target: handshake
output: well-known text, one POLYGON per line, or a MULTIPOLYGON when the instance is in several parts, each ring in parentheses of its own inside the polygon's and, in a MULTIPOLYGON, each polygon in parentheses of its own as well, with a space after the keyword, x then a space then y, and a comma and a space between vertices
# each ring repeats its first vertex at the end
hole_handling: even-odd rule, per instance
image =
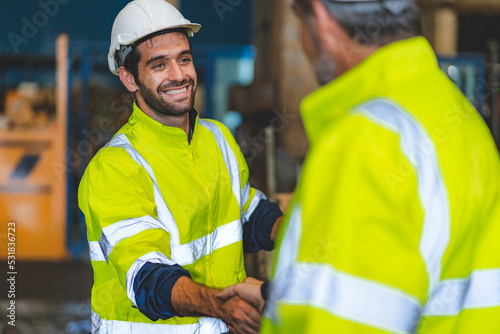
POLYGON ((263 295, 263 283, 266 290, 267 284, 262 281, 249 277, 242 282, 228 287, 221 291, 217 296, 218 299, 225 302, 229 302, 232 299, 237 302, 229 319, 223 319, 232 333, 242 334, 251 333, 251 334, 258 333, 265 301, 263 295))

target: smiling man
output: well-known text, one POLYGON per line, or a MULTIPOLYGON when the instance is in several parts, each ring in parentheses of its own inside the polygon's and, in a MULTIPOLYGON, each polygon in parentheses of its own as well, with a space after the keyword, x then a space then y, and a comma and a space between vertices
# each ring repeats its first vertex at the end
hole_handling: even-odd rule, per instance
POLYGON ((221 288, 243 281, 246 277, 243 262, 243 251, 271 250, 282 214, 277 205, 268 202, 263 194, 248 184, 248 168, 238 146, 227 128, 219 122, 200 119, 194 107, 197 80, 189 38, 200 29, 200 25, 191 23, 173 6, 162 0, 136 0, 129 3, 118 15, 113 26, 109 63, 110 69, 135 96, 133 112, 128 122, 92 160, 86 171, 79 188, 79 204, 86 218, 91 261, 94 272, 91 333, 224 333, 231 329, 236 333, 255 333, 260 322, 261 312, 237 296, 224 302, 216 298, 221 288))

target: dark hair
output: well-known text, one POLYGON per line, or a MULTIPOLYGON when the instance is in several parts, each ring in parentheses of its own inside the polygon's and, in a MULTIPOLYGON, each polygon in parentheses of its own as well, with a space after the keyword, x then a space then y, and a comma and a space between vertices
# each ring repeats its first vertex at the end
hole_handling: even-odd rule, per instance
POLYGON ((141 58, 141 54, 137 47, 133 47, 129 54, 126 57, 123 65, 127 71, 131 73, 134 77, 136 80, 138 77, 138 62, 139 64, 141 58))
POLYGON ((186 28, 175 28, 173 29, 168 29, 157 32, 140 39, 134 43, 130 52, 125 58, 123 66, 133 75, 136 80, 138 79, 138 65, 141 59, 141 54, 138 48, 139 45, 148 40, 159 35, 170 33, 180 33, 184 34, 187 38, 189 45, 190 51, 192 48, 191 41, 190 41, 188 29, 186 28))
MULTIPOLYGON (((422 33, 421 23, 419 10, 414 3, 410 3, 395 14, 387 8, 382 7, 373 11, 355 11, 353 5, 325 0, 321 0, 329 12, 330 16, 336 20, 349 36, 361 44, 368 45, 385 45, 394 41, 419 35, 422 33)), ((301 13, 306 16, 313 15, 312 0, 294 0, 301 13)), ((367 4, 358 3, 357 6, 362 6, 367 4)), ((374 6, 374 2, 369 5, 374 6)))

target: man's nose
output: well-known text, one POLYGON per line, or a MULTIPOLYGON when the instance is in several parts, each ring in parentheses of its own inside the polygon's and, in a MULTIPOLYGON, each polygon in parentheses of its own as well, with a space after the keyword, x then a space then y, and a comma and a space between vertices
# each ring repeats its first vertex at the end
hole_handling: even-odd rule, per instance
POLYGON ((182 82, 184 78, 184 73, 181 67, 178 63, 174 63, 169 66, 168 79, 170 81, 175 81, 182 82))

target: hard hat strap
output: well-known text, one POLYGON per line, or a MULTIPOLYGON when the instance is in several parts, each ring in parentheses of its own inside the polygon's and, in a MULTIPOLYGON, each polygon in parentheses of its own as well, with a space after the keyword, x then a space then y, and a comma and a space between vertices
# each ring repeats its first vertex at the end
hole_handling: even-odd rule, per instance
POLYGON ((117 51, 115 55, 115 61, 117 64, 117 68, 119 68, 125 64, 125 60, 128 55, 134 48, 134 44, 131 45, 123 46, 120 47, 120 50, 117 51))

